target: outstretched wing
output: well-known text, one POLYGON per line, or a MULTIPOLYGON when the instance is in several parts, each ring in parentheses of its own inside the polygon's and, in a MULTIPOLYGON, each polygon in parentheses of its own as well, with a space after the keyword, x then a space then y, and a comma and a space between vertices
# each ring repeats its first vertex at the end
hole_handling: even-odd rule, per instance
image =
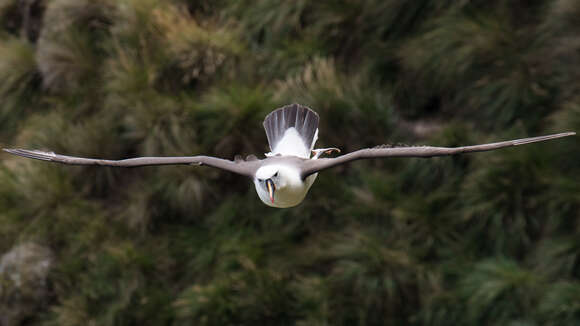
POLYGON ((119 160, 110 160, 87 158, 76 157, 56 154, 52 152, 46 152, 34 150, 14 149, 2 149, 6 152, 16 155, 28 158, 53 162, 72 165, 90 165, 120 167, 136 167, 158 165, 205 165, 243 175, 253 177, 260 164, 258 160, 252 161, 233 161, 207 156, 171 157, 142 157, 119 160))
POLYGON ((304 162, 301 175, 304 178, 316 172, 355 160, 366 159, 396 157, 426 157, 443 156, 475 152, 489 151, 507 147, 535 143, 568 136, 575 135, 575 132, 561 133, 543 136, 513 140, 486 144, 451 148, 445 147, 419 146, 415 147, 388 147, 368 148, 359 150, 334 158, 325 158, 314 160, 309 160, 304 162))

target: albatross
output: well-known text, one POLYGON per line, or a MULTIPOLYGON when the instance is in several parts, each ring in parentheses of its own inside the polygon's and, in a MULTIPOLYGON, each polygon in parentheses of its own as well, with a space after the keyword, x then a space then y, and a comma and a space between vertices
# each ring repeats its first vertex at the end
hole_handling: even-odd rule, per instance
POLYGON ((382 145, 372 148, 365 148, 332 158, 324 158, 320 156, 341 151, 336 148, 313 149, 318 136, 319 115, 309 108, 298 104, 292 104, 277 109, 267 115, 263 123, 266 133, 270 150, 263 159, 258 159, 254 156, 242 159, 238 156, 233 160, 201 155, 197 156, 167 157, 141 157, 118 160, 111 160, 76 157, 35 150, 17 149, 2 149, 8 153, 28 158, 72 165, 90 165, 120 167, 134 167, 158 165, 204 165, 224 170, 252 178, 257 193, 262 202, 271 207, 284 208, 296 206, 302 202, 317 176, 318 172, 356 160, 398 157, 418 157, 425 158, 487 151, 539 142, 575 135, 575 132, 567 132, 535 137, 460 147, 444 147, 422 146, 394 147, 382 145))

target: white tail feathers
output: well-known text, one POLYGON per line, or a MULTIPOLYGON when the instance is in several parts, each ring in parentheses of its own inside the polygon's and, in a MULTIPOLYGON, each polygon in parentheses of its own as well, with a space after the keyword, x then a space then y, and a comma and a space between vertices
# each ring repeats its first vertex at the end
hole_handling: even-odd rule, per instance
POLYGON ((300 153, 304 152, 303 146, 305 148, 306 156, 309 157, 310 151, 313 147, 317 137, 319 119, 318 114, 307 107, 296 104, 292 104, 280 108, 270 113, 265 119, 263 124, 267 134, 270 150, 275 154, 298 155, 297 153, 292 153, 294 147, 301 143, 299 151, 300 153))

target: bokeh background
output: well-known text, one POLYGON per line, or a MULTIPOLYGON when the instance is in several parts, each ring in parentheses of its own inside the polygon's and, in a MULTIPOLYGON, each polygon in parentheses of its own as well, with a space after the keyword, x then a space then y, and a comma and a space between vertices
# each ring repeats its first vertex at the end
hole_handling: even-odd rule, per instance
MULTIPOLYGON (((303 204, 291 209, 272 209, 261 203, 248 179, 205 167, 166 166, 131 169, 60 166, 1 154, 0 161, 0 325, 580 325, 580 139, 570 137, 547 143, 454 157, 357 162, 321 173, 303 204)), ((312 107, 321 116, 319 147, 337 146, 345 151, 381 144, 459 146, 580 129, 580 2, 576 0, 479 0, 465 1, 415 0, 322 1, 226 0, 0 0, 0 146, 50 150, 69 155, 115 159, 132 157, 206 154, 226 158, 269 151, 261 122, 272 109, 294 102, 312 107)))

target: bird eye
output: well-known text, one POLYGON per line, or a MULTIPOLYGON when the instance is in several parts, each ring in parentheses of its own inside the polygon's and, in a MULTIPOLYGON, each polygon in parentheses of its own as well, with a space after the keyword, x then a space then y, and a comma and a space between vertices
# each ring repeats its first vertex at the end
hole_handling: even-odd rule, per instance
POLYGON ((264 182, 264 179, 257 178, 259 179, 258 180, 260 183, 264 182))

